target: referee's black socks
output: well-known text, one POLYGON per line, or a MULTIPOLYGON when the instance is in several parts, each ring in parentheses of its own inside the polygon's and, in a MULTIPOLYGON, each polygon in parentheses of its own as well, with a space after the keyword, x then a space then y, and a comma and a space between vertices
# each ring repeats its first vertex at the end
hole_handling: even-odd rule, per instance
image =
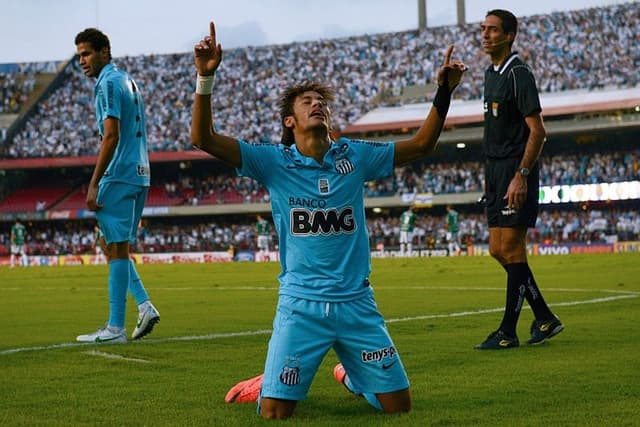
POLYGON ((554 318, 539 289, 531 271, 527 263, 512 263, 503 266, 507 273, 507 286, 505 310, 503 319, 500 328, 506 335, 516 336, 516 327, 524 299, 526 299, 534 314, 536 320, 549 320, 554 318))
POLYGON ((524 300, 526 291, 526 283, 529 269, 526 263, 505 264, 504 267, 507 272, 507 284, 505 310, 502 322, 499 329, 506 334, 513 337, 517 336, 516 331, 516 327, 524 300))

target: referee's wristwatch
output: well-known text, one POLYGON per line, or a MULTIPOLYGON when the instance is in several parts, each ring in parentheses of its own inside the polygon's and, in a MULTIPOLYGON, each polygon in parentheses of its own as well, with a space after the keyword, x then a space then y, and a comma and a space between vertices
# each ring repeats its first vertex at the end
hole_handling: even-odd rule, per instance
POLYGON ((529 176, 530 172, 530 170, 528 168, 524 167, 520 168, 519 167, 518 173, 525 177, 529 176))

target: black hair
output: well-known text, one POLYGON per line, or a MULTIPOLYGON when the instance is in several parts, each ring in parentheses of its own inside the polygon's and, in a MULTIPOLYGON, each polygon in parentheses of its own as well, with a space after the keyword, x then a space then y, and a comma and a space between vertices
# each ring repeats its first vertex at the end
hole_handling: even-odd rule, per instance
POLYGON ((109 60, 112 60, 110 42, 108 36, 101 31, 95 28, 87 28, 76 35, 75 40, 76 46, 81 43, 85 42, 90 44, 92 48, 96 51, 100 51, 106 47, 109 53, 109 60))
POLYGON ((517 33, 517 29, 518 25, 517 19, 513 13, 507 10, 501 9, 494 9, 487 12, 486 17, 491 15, 496 16, 501 19, 503 32, 506 34, 513 33, 514 37, 517 33))
POLYGON ((293 109, 296 98, 306 92, 311 91, 316 92, 322 96, 327 102, 332 102, 334 99, 334 92, 332 88, 321 83, 312 81, 304 81, 303 83, 288 87, 280 98, 279 103, 279 110, 281 122, 283 127, 283 131, 281 139, 281 143, 287 146, 291 146, 295 141, 292 129, 285 126, 284 122, 285 118, 294 114, 293 109))

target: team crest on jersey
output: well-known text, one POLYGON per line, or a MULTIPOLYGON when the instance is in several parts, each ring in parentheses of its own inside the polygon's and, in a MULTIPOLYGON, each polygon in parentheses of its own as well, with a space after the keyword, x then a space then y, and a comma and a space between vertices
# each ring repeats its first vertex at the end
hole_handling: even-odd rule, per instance
POLYGON ((492 113, 493 117, 498 117, 499 102, 492 102, 492 113))
POLYGON ((352 162, 348 159, 349 145, 343 142, 339 147, 337 151, 335 163, 335 168, 338 173, 345 175, 351 173, 355 168, 352 162))
POLYGON ((320 193, 322 194, 326 194, 330 192, 329 180, 325 178, 321 178, 318 182, 318 188, 320 193))
POLYGON ((343 158, 341 159, 337 159, 335 164, 335 168, 338 173, 341 174, 345 175, 350 173, 354 170, 354 166, 352 162, 348 159, 347 158, 343 158))

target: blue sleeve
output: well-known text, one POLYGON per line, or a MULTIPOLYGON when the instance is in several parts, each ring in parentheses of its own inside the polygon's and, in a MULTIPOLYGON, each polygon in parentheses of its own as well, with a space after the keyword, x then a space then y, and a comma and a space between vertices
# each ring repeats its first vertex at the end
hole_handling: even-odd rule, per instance
POLYGON ((364 176, 365 180, 369 181, 388 177, 392 175, 394 170, 393 166, 395 151, 395 142, 383 142, 360 140, 350 140, 350 146, 357 154, 361 161, 360 166, 364 168, 364 176))
POLYGON ((122 87, 115 79, 105 79, 105 81, 101 82, 98 93, 101 110, 99 120, 103 122, 106 118, 111 117, 121 120, 122 91, 122 87))
POLYGON ((269 185, 271 177, 275 175, 273 171, 281 161, 280 149, 278 145, 270 143, 249 143, 242 140, 238 140, 241 152, 242 166, 236 170, 238 175, 252 178, 265 185, 269 185))

